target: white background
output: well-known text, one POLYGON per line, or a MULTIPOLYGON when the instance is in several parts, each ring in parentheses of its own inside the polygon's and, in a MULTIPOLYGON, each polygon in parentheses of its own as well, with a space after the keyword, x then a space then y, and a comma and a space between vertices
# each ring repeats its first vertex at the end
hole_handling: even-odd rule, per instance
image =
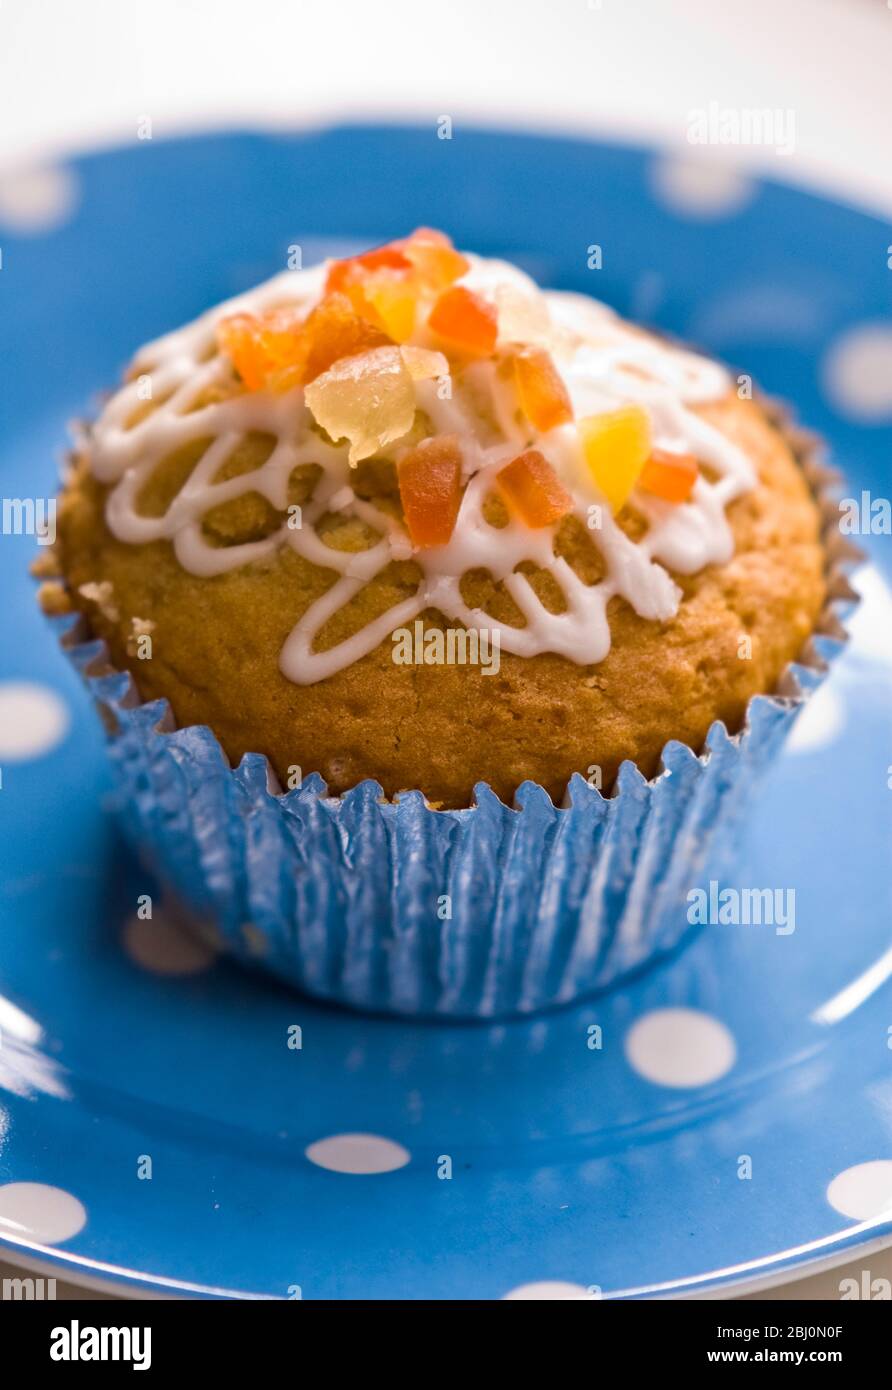
POLYGON ((313 124, 346 114, 465 118, 571 130, 592 130, 684 146, 689 111, 717 100, 723 107, 793 111, 798 142, 792 159, 754 145, 718 151, 792 181, 830 188, 863 206, 892 214, 892 9, 886 0, 0 0, 0 164, 94 143, 134 138, 139 118, 149 115, 156 138, 188 126, 245 123, 313 124))
MULTIPOLYGON (((469 0, 80 0, 0 0, 0 170, 43 163, 87 145, 135 139, 139 121, 149 116, 155 139, 189 128, 231 125, 313 125, 347 115, 462 121, 599 133, 685 148, 690 111, 717 102, 723 108, 754 108, 793 113, 797 146, 789 158, 761 146, 726 146, 713 154, 789 181, 830 191, 860 206, 892 218, 892 5, 883 0, 469 0)), ((892 1278, 890 1250, 784 1288, 778 1295, 836 1299, 842 1274, 892 1278)))

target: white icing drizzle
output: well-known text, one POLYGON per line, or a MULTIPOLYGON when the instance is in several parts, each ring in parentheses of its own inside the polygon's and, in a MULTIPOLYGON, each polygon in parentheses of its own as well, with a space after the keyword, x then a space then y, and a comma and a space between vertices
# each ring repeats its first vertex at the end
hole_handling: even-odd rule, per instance
MULTIPOLYGON (((98 480, 111 485, 106 518, 113 535, 127 543, 171 540, 179 563, 191 574, 211 577, 263 558, 284 545, 339 577, 307 610, 288 636, 279 659, 283 674, 298 685, 317 682, 359 659, 427 608, 437 608, 451 621, 497 633, 502 649, 523 656, 552 651, 580 664, 599 663, 610 649, 607 602, 622 595, 641 617, 666 621, 676 614, 681 595, 668 570, 692 575, 709 563, 727 563, 733 552, 733 537, 725 515, 727 503, 754 485, 753 467, 739 448, 689 408, 725 395, 731 383, 721 366, 645 335, 596 301, 575 294, 541 293, 529 278, 508 263, 473 257, 463 282, 499 303, 505 322, 526 311, 531 337, 547 344, 570 393, 577 418, 635 401, 648 410, 655 447, 693 454, 716 471, 714 483, 700 475, 689 501, 675 506, 637 490, 633 500, 650 527, 636 543, 625 535, 598 494, 584 464, 575 426, 565 424, 539 436, 517 418, 513 392, 490 361, 476 362, 443 400, 435 381, 415 381, 417 402, 438 432, 461 437, 467 485, 452 538, 445 546, 416 550, 399 522, 354 494, 346 443, 330 446, 308 427, 311 419, 300 389, 281 395, 249 391, 192 409, 206 390, 231 379, 231 364, 215 350, 217 322, 235 311, 259 312, 286 301, 310 309, 322 295, 326 267, 286 272, 145 347, 134 361, 129 381, 111 398, 91 432, 91 467, 98 480), (588 586, 554 550, 556 526, 532 530, 516 519, 496 529, 484 519, 483 506, 497 471, 526 447, 539 447, 556 469, 584 525, 600 500, 600 527, 591 533, 605 561, 605 578, 588 586), (323 471, 296 530, 286 525, 261 541, 222 547, 207 543, 201 520, 210 509, 250 491, 259 493, 280 511, 287 512, 289 476, 301 464, 317 464, 323 471), (318 652, 313 647, 323 624, 393 560, 412 557, 423 573, 416 592, 334 647, 318 652), (162 517, 141 516, 135 504, 150 475, 164 458, 193 440, 213 440, 162 517), (485 568, 506 588, 525 618, 525 627, 510 626, 463 602, 460 585, 465 572, 485 568), (330 510, 359 518, 382 536, 371 548, 356 553, 334 550, 317 534, 317 521, 330 510), (262 467, 224 482, 211 481, 249 431, 272 436, 276 445, 262 467), (567 610, 556 615, 543 606, 517 565, 528 560, 552 574, 564 593, 567 610), (139 377, 150 378, 155 408, 136 423, 129 423, 143 400, 139 377), (483 397, 498 426, 497 438, 474 406, 483 397)), ((420 346, 435 346, 423 327, 412 340, 420 346)))

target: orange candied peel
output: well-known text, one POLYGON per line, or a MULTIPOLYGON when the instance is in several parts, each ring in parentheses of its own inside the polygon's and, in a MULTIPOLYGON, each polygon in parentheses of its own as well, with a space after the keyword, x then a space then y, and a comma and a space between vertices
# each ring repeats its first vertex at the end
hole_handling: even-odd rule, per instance
POLYGON ((428 438, 402 456, 397 465, 398 484, 405 519, 411 540, 415 546, 426 547, 446 544, 452 535, 461 503, 462 454, 457 436, 444 435, 428 438))
POLYGON ((339 293, 326 295, 304 320, 296 306, 270 310, 260 315, 241 313, 223 319, 218 327, 218 341, 249 390, 268 389, 279 393, 312 381, 338 360, 393 341, 383 330, 357 313, 347 297, 339 293))
POLYGON ((325 288, 326 293, 337 291, 346 292, 350 286, 360 283, 372 273, 385 269, 390 270, 407 271, 411 269, 411 262, 402 252, 396 244, 392 243, 351 257, 333 262, 328 271, 325 288))
POLYGON ((690 497, 698 476, 698 462, 692 455, 677 453, 655 448, 645 463, 638 482, 644 490, 669 502, 677 504, 685 501, 690 497))
POLYGON ((231 360, 237 372, 249 390, 260 390, 267 386, 270 377, 292 363, 299 356, 302 325, 301 317, 296 308, 280 308, 271 310, 260 316, 249 313, 237 313, 222 319, 217 326, 217 337, 220 348, 231 360))
POLYGON ((552 466, 540 451, 532 449, 521 454, 496 474, 495 481, 509 508, 530 528, 539 528, 551 525, 572 511, 573 501, 559 480, 552 466))
MULTIPOLYGON (((248 389, 281 392, 310 383, 342 359, 384 346, 409 342, 416 325, 419 297, 440 295, 469 268, 469 262, 453 246, 447 235, 429 228, 418 228, 409 237, 330 264, 322 299, 304 320, 299 306, 285 306, 256 314, 242 311, 221 319, 217 330, 219 344, 248 389)), ((419 365, 414 375, 435 375, 419 365)))
POLYGON ((401 242, 395 244, 416 269, 424 282, 434 290, 443 290, 470 270, 470 263, 464 255, 456 250, 448 236, 433 228, 419 227, 401 242))
POLYGON ((294 364, 300 375, 293 385, 310 383, 340 359, 358 354, 371 348, 389 345, 392 341, 384 331, 357 313, 346 295, 333 293, 324 297, 309 314, 303 326, 301 349, 301 360, 294 364))
POLYGON ((496 308, 477 293, 459 284, 448 289, 439 296, 429 316, 428 325, 436 333, 466 354, 484 356, 490 355, 495 349, 498 330, 498 320, 496 308))
POLYGON ((316 421, 333 440, 347 439, 349 443, 348 463, 355 465, 406 434, 413 425, 415 414, 415 396, 413 379, 397 346, 380 347, 337 361, 305 388, 305 400, 316 421))
POLYGON ((537 431, 544 432, 573 420, 573 411, 567 389, 549 353, 542 348, 524 347, 512 351, 510 355, 519 402, 525 416, 537 431))
POLYGON ((420 227, 407 236, 355 256, 333 262, 327 276, 326 291, 341 290, 356 285, 381 271, 405 273, 415 272, 418 278, 433 290, 443 290, 470 269, 470 262, 454 247, 450 238, 445 233, 432 228, 420 227))
POLYGON ((424 292, 439 293, 469 269, 469 261, 454 248, 446 234, 427 228, 418 228, 408 237, 347 259, 334 262, 329 269, 326 281, 326 293, 339 292, 348 295, 357 312, 378 324, 394 341, 405 342, 414 330, 418 298, 424 292))
POLYGON ((586 463, 597 486, 609 503, 614 514, 618 513, 627 501, 651 452, 651 438, 649 416, 641 406, 631 405, 579 419, 578 429, 586 463))
POLYGON ((405 341, 413 332, 418 289, 412 264, 394 243, 348 259, 334 262, 329 268, 325 289, 326 295, 337 292, 347 296, 356 312, 376 324, 394 341, 405 341))

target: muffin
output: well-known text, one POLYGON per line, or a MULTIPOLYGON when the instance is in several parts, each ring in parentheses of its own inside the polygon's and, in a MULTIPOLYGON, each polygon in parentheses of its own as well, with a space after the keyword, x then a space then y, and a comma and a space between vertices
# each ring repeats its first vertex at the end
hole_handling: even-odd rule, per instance
POLYGON ((782 692, 765 724, 787 726, 798 703, 788 670, 820 629, 836 632, 826 604, 841 591, 802 446, 785 422, 719 365, 634 327, 584 295, 542 292, 515 266, 460 253, 442 233, 422 229, 367 254, 280 276, 143 349, 96 422, 79 437, 58 510, 58 537, 42 599, 48 612, 81 616, 81 665, 99 679, 133 834, 167 878, 235 948, 320 994, 373 1007, 483 1014, 535 1007, 601 986, 675 942, 684 931, 683 902, 746 776, 776 742, 751 728, 753 698, 782 692), (207 809, 208 757, 221 781, 219 804, 207 809))

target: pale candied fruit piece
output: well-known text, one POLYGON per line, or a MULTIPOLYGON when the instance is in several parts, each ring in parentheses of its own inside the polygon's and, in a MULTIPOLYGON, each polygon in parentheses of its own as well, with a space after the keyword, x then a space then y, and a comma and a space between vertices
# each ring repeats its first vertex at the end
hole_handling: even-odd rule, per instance
POLYGON ((418 380, 434 379, 444 377, 449 374, 449 364, 447 358, 440 352, 405 344, 401 348, 401 355, 413 379, 418 380))
POLYGON ((654 448, 645 463, 639 479, 639 484, 644 490, 665 500, 677 504, 685 501, 690 497, 698 476, 698 462, 692 455, 673 452, 654 448))
POLYGON ((413 544, 426 547, 446 544, 452 535, 461 503, 462 454, 457 437, 445 435, 428 439, 409 451, 399 460, 397 471, 400 495, 407 527, 413 544))
POLYGON ((498 472, 495 481, 510 510, 532 529, 552 525, 572 510, 573 500, 559 480, 551 464, 539 450, 527 450, 498 472))
POLYGON ((498 330, 497 313, 495 307, 477 293, 463 286, 458 285, 448 289, 439 296, 430 314, 428 322, 430 329, 447 340, 464 353, 483 356, 491 354, 495 348, 498 330))
POLYGON ((349 440, 349 463, 354 465, 406 434, 413 424, 415 412, 415 398, 412 378, 397 346, 384 346, 340 360, 305 388, 306 402, 316 421, 333 440, 349 440))
POLYGON ((419 227, 399 244, 400 249, 416 269, 426 285, 435 290, 443 290, 470 270, 470 263, 462 253, 456 250, 448 236, 436 229, 419 227))
POLYGON ((568 391, 549 353, 542 348, 526 347, 514 351, 511 355, 515 383, 521 408, 525 416, 537 431, 544 432, 573 420, 573 411, 568 391))
POLYGON ((650 424, 647 412, 639 406, 631 405, 579 419, 578 428, 586 462, 596 484, 609 503, 614 514, 620 511, 630 495, 651 452, 650 424))

